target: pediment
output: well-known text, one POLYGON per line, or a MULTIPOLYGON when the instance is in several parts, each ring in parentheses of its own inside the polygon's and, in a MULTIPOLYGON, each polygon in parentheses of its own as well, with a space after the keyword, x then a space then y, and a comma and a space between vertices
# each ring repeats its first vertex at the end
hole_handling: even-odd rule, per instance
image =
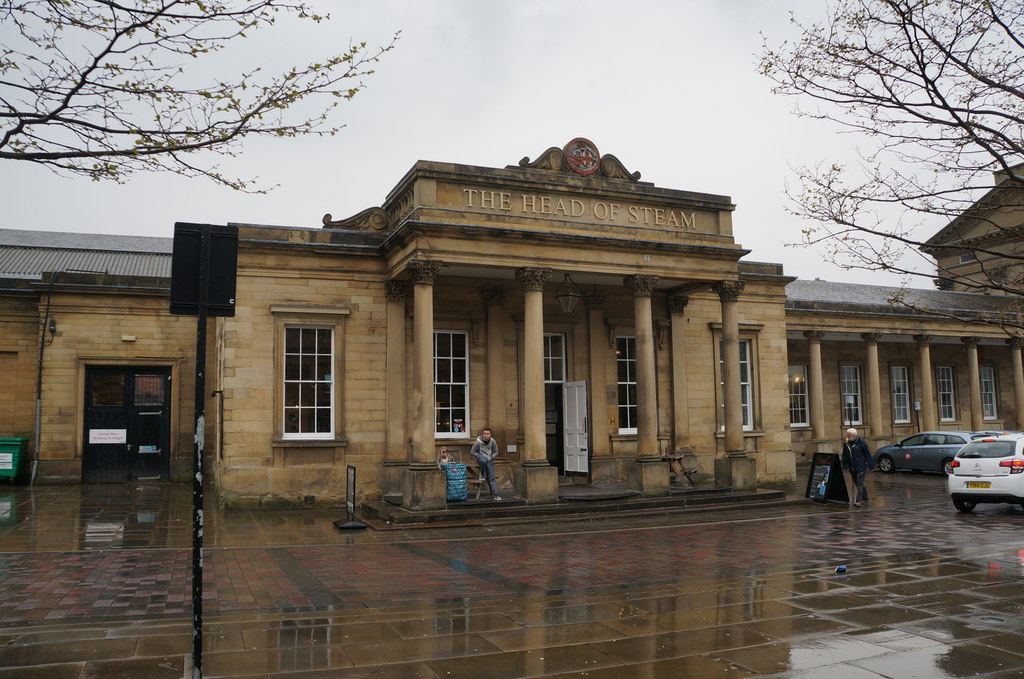
POLYGON ((610 154, 600 154, 593 143, 583 138, 576 138, 567 143, 563 148, 551 147, 541 153, 532 161, 528 157, 523 157, 516 166, 508 166, 508 170, 517 167, 570 176, 580 176, 625 181, 638 182, 641 176, 640 171, 630 172, 618 158, 610 154))

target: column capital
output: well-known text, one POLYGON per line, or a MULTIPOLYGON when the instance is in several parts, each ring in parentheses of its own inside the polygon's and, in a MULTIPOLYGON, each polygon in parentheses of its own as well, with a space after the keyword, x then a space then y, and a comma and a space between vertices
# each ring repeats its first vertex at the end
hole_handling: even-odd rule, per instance
POLYGON ((651 297, 655 286, 660 279, 660 276, 638 274, 625 277, 623 280, 624 285, 630 290, 635 297, 651 297))
POLYGON ((803 336, 812 343, 819 343, 824 339, 825 333, 824 331, 819 331, 809 330, 803 332, 803 336))
POLYGON ((979 338, 975 336, 966 336, 959 339, 967 348, 976 348, 979 343, 979 338))
POLYGON ((929 334, 918 334, 913 336, 913 338, 917 344, 921 348, 930 346, 933 336, 929 334))
POLYGON ((549 279, 552 274, 551 269, 522 267, 516 270, 515 275, 522 285, 525 291, 543 291, 544 283, 549 279))
POLYGON ((603 310, 606 299, 606 295, 598 292, 584 292, 584 304, 591 310, 603 310))
POLYGON ((745 281, 739 280, 724 280, 713 283, 711 287, 719 296, 722 303, 738 301, 739 295, 745 287, 745 281))
POLYGON ((428 260, 413 260, 407 265, 406 270, 409 274, 411 280, 414 285, 433 285, 435 281, 437 273, 443 265, 443 262, 428 260))
POLYGON ((1012 348, 1019 348, 1024 347, 1024 337, 1016 336, 1006 338, 1005 343, 1012 348))
POLYGON ((405 300, 407 293, 407 285, 405 281, 391 280, 385 282, 385 291, 387 302, 402 302, 405 300))
POLYGON ((674 295, 669 298, 670 313, 673 315, 683 315, 689 302, 689 297, 684 295, 674 295))
POLYGON ((505 288, 491 287, 483 289, 483 295, 486 307, 497 307, 504 306, 505 296, 505 288))
POLYGON ((861 337, 867 344, 872 345, 877 345, 883 335, 880 333, 862 333, 861 337))

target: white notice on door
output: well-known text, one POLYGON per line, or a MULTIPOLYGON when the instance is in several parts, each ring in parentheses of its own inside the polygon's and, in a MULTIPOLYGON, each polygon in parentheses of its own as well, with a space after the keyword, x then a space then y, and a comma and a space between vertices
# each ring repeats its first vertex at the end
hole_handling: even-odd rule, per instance
POLYGON ((127 429, 90 429, 88 444, 122 444, 126 443, 127 437, 127 429))

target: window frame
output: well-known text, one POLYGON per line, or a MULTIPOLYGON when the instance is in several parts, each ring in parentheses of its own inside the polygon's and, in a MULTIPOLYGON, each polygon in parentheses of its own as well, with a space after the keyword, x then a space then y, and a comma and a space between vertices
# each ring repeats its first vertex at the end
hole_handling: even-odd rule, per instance
POLYGON ((469 439, 471 429, 470 366, 470 334, 467 330, 445 329, 434 329, 433 333, 432 358, 433 420, 434 437, 438 439, 469 439), (450 405, 446 407, 449 412, 449 431, 442 431, 438 429, 439 419, 439 412, 445 409, 439 405, 438 391, 439 387, 451 387, 462 386, 464 396, 464 403, 461 408, 450 405), (441 359, 453 361, 457 359, 464 360, 464 382, 438 382, 438 370, 441 359), (438 357, 438 335, 446 334, 450 337, 457 335, 461 337, 465 355, 460 358, 453 355, 438 357), (459 410, 463 411, 462 431, 454 431, 455 419, 453 413, 459 410))
POLYGON ((638 415, 636 383, 637 369, 636 345, 637 339, 635 335, 617 335, 615 348, 616 364, 616 393, 618 434, 623 435, 637 434, 637 421, 638 415), (635 426, 622 427, 622 418, 623 408, 633 415, 629 422, 635 426), (632 354, 622 358, 622 352, 620 348, 620 341, 625 341, 627 350, 632 341, 632 354), (627 377, 632 376, 632 381, 622 381, 620 368, 623 361, 627 368, 627 377), (626 385, 627 402, 623 404, 623 385, 626 385), (629 398, 630 386, 632 387, 632 395, 631 404, 629 398), (628 370, 631 365, 633 370, 628 370))
POLYGON ((544 335, 544 380, 545 384, 554 383, 565 383, 567 380, 567 338, 566 333, 554 332, 546 332, 544 335), (558 338, 560 341, 560 347, 561 351, 560 355, 556 356, 551 351, 553 338, 558 338), (552 370, 557 364, 561 370, 561 374, 556 376, 552 370))
POLYGON ((981 397, 982 417, 984 421, 992 421, 998 419, 998 387, 997 378, 998 372, 995 366, 991 365, 981 365, 979 368, 979 388, 981 397), (986 384, 990 384, 990 388, 986 389, 986 384), (987 410, 990 404, 991 410, 987 410))
POLYGON ((889 369, 890 387, 890 398, 892 422, 895 424, 909 424, 912 420, 911 377, 910 366, 899 363, 898 365, 891 365, 889 369), (902 407, 906 412, 906 418, 899 417, 898 407, 900 407, 898 403, 901 397, 904 401, 902 407), (896 390, 897 384, 902 382, 905 390, 901 393, 896 390), (903 373, 901 379, 897 379, 896 374, 898 370, 903 373))
POLYGON ((863 397, 860 364, 841 364, 839 368, 839 382, 841 415, 843 427, 863 424, 863 397), (854 381, 856 386, 855 391, 850 391, 849 387, 854 381), (851 401, 847 397, 855 397, 850 406, 851 401), (849 379, 848 374, 852 374, 853 380, 849 379))
MULTIPOLYGON (((740 380, 741 396, 742 430, 746 432, 755 430, 755 392, 754 388, 755 380, 755 350, 754 337, 740 337, 738 343, 740 354, 740 380)), ((725 426, 725 390, 723 378, 724 357, 721 334, 719 335, 717 345, 718 356, 719 414, 720 421, 719 430, 724 432, 725 426)))
POLYGON ((306 440, 334 440, 337 436, 338 423, 337 416, 338 383, 337 379, 338 357, 337 331, 333 324, 323 323, 285 322, 282 328, 282 341, 280 346, 281 366, 279 381, 282 396, 278 405, 278 415, 280 419, 280 434, 282 439, 291 441, 306 440), (289 411, 297 407, 300 413, 299 424, 301 429, 302 392, 305 384, 312 384, 314 391, 319 391, 319 385, 328 383, 330 391, 328 413, 329 431, 301 431, 289 432, 289 411), (328 356, 330 367, 329 379, 303 379, 300 373, 299 379, 289 379, 288 374, 289 355, 313 356, 315 363, 319 364, 318 356, 328 356), (315 351, 310 354, 302 352, 303 331, 312 331, 317 334, 315 351), (288 337, 290 331, 297 331, 299 335, 300 349, 297 355, 288 352, 289 343, 288 337), (297 384, 300 393, 298 406, 289 406, 289 384, 297 384), (330 354, 320 353, 320 331, 330 332, 329 344, 330 354))
POLYGON ((939 422, 952 422, 957 420, 956 375, 955 367, 949 365, 935 365, 935 393, 938 418, 939 422), (944 409, 948 409, 948 415, 943 414, 944 409), (948 401, 944 403, 944 397, 948 397, 948 401), (944 384, 948 384, 948 388, 944 388, 944 384), (944 373, 949 376, 943 378, 944 373))
POLYGON ((810 426, 809 413, 809 394, 807 378, 807 366, 802 364, 789 364, 788 369, 789 422, 791 427, 797 427, 801 428, 810 426), (795 417, 795 413, 802 413, 802 418, 795 417))

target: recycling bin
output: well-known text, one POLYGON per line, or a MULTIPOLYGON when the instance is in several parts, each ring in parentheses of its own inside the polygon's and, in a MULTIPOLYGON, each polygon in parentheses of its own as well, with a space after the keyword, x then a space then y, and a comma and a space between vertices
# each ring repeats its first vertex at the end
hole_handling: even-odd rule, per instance
POLYGON ((7 437, 0 437, 0 480, 6 479, 9 483, 13 483, 21 470, 22 461, 25 457, 28 440, 27 438, 7 437))

